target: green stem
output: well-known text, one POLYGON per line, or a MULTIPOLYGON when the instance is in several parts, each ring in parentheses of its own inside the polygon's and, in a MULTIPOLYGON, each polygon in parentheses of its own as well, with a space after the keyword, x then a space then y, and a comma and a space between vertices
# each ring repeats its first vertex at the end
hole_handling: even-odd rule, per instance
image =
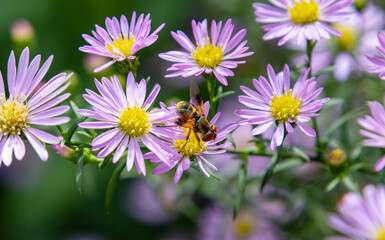
POLYGON ((66 140, 67 143, 69 144, 71 141, 71 139, 73 135, 78 127, 78 124, 86 120, 87 118, 88 117, 83 117, 78 119, 73 123, 73 124, 67 133, 66 140))
POLYGON ((216 84, 217 80, 213 74, 209 74, 204 76, 206 80, 207 88, 209 93, 210 107, 210 119, 212 119, 217 112, 218 103, 216 97, 215 98, 216 88, 216 84))

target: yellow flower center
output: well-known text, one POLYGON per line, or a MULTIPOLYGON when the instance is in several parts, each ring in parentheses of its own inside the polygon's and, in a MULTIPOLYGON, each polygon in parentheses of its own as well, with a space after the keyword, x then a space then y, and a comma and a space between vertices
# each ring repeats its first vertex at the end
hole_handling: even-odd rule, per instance
POLYGON ((377 240, 385 240, 385 226, 381 228, 377 231, 377 232, 374 239, 377 240))
POLYGON ((255 215, 254 217, 251 213, 245 212, 241 212, 238 216, 236 220, 233 224, 234 232, 239 238, 245 238, 251 235, 254 231, 256 227, 256 222, 255 215))
POLYGON ((132 137, 138 137, 143 135, 149 132, 149 128, 152 126, 148 119, 148 116, 145 110, 137 107, 131 108, 127 107, 121 114, 119 118, 119 125, 122 130, 128 135, 132 137))
MULTIPOLYGON (((177 139, 175 142, 175 146, 177 150, 181 155, 186 156, 192 156, 196 154, 197 153, 201 153, 205 148, 205 144, 201 139, 196 137, 192 129, 189 138, 186 140, 177 139)), ((187 137, 189 130, 188 128, 184 128, 182 129, 186 132, 185 136, 187 137)))
MULTIPOLYGON (((199 66, 207 68, 214 68, 218 66, 222 61, 223 55, 223 51, 221 50, 221 46, 215 46, 210 43, 207 45, 202 46, 201 48, 197 42, 197 48, 195 52, 191 54, 193 57, 195 61, 199 66)), ((208 38, 208 42, 210 42, 209 40, 208 38)))
POLYGON ((270 102, 271 106, 271 112, 275 119, 279 122, 285 122, 289 119, 290 119, 294 120, 297 115, 298 115, 300 106, 300 101, 302 100, 297 100, 296 98, 291 95, 292 91, 290 88, 290 92, 288 94, 284 94, 279 97, 276 96, 272 97, 272 101, 270 102))
POLYGON ((337 37, 337 41, 339 48, 340 49, 344 51, 350 51, 354 50, 355 47, 357 42, 358 36, 358 31, 354 27, 341 24, 334 24, 333 27, 335 28, 343 34, 343 36, 338 38, 337 37))
POLYGON ((305 25, 306 24, 312 23, 318 20, 319 16, 319 7, 317 3, 316 3, 312 0, 308 2, 304 1, 299 2, 295 1, 295 6, 289 10, 291 21, 297 24, 305 25))
POLYGON ((116 39, 113 37, 112 36, 113 42, 112 44, 107 42, 105 47, 106 47, 107 50, 113 54, 119 56, 121 55, 118 51, 122 53, 126 56, 130 56, 131 54, 131 49, 133 45, 135 42, 135 37, 131 34, 129 39, 127 35, 126 35, 124 39, 120 33, 120 37, 116 39))
POLYGON ((13 134, 11 135, 16 135, 16 134, 20 135, 22 131, 26 128, 27 119, 28 115, 28 109, 23 103, 25 99, 24 95, 18 96, 19 95, 14 96, 10 96, 8 100, 5 99, 5 95, 3 93, 0 99, 1 104, 0 109, 0 132, 6 135, 13 134))

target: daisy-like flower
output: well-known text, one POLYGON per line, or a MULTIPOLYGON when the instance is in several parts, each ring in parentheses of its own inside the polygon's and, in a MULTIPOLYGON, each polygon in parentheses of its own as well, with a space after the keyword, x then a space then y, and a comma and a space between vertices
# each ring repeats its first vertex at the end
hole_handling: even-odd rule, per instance
POLYGON ((7 80, 8 92, 5 92, 3 77, 0 72, 0 139, 0 164, 3 163, 7 166, 11 164, 14 154, 17 160, 21 160, 25 156, 26 150, 23 138, 26 138, 32 146, 40 158, 45 162, 48 158, 48 152, 42 143, 57 144, 60 142, 59 138, 36 128, 32 125, 41 125, 54 126, 66 123, 70 120, 68 117, 62 117, 58 116, 70 110, 68 106, 56 106, 70 96, 70 92, 62 95, 58 96, 69 86, 70 82, 64 83, 72 76, 64 73, 59 74, 52 78, 46 83, 39 88, 38 86, 47 72, 52 62, 53 56, 51 56, 47 59, 39 70, 41 56, 37 55, 29 64, 29 50, 27 46, 22 52, 17 67, 14 52, 11 52, 8 62, 7 80))
POLYGON ((311 40, 330 39, 332 34, 341 38, 342 33, 329 25, 328 23, 343 21, 347 19, 347 17, 351 12, 346 9, 354 0, 273 0, 269 0, 274 6, 261 3, 254 3, 253 6, 255 8, 256 22, 269 23, 261 28, 267 32, 263 37, 264 40, 271 40, 277 38, 281 38, 277 45, 281 46, 291 39, 297 38, 298 45, 306 41, 304 39, 311 40))
POLYGON ((246 52, 249 47, 245 47, 247 40, 241 42, 246 34, 246 29, 242 29, 233 36, 234 25, 231 22, 231 18, 227 21, 222 30, 222 20, 217 23, 213 19, 211 26, 211 36, 209 36, 207 22, 207 18, 200 22, 196 23, 194 19, 191 23, 196 45, 194 45, 186 35, 182 31, 170 32, 174 39, 188 52, 182 51, 171 51, 159 54, 159 57, 172 62, 176 62, 166 71, 176 71, 164 76, 169 78, 178 76, 187 77, 194 75, 197 76, 201 74, 214 74, 218 81, 224 85, 228 85, 226 77, 230 76, 234 76, 234 72, 230 70, 247 61, 233 60, 252 55, 254 52, 246 52))
MULTIPOLYGON (((368 138, 369 139, 363 140, 363 144, 369 147, 381 148, 385 148, 385 110, 383 106, 377 101, 372 101, 374 102, 369 102, 369 106, 372 116, 367 115, 363 118, 357 119, 357 122, 365 129, 360 129, 360 134, 368 138)), ((381 171, 385 166, 385 155, 383 155, 377 162, 373 169, 376 171, 381 171)))
POLYGON ((111 81, 104 77, 99 81, 95 78, 95 83, 100 95, 86 88, 87 94, 83 95, 84 99, 92 106, 92 110, 80 109, 78 113, 99 121, 93 122, 84 122, 79 124, 80 127, 94 129, 112 129, 97 136, 91 143, 93 151, 103 149, 98 153, 97 158, 103 158, 115 151, 112 161, 115 164, 122 156, 128 147, 126 166, 128 172, 133 168, 134 161, 139 174, 146 175, 145 165, 142 153, 139 144, 139 140, 163 162, 167 165, 169 164, 169 158, 173 156, 173 150, 167 144, 156 137, 165 138, 173 138, 177 133, 167 128, 155 124, 165 122, 168 117, 164 114, 164 110, 147 111, 154 101, 160 90, 160 86, 157 84, 146 100, 146 82, 143 78, 140 83, 136 83, 133 75, 130 71, 127 80, 126 92, 125 94, 120 83, 116 76, 111 77, 111 81))
POLYGON ((112 58, 112 60, 96 68, 93 72, 99 72, 107 68, 116 62, 122 62, 120 61, 135 59, 135 55, 139 50, 152 44, 156 41, 158 37, 157 33, 164 27, 164 23, 157 28, 152 34, 150 34, 151 26, 150 13, 145 18, 143 13, 139 17, 136 22, 136 12, 133 12, 130 24, 126 17, 122 15, 119 22, 115 16, 111 19, 107 17, 105 21, 107 31, 98 25, 95 25, 96 31, 92 31, 93 37, 83 33, 82 37, 91 45, 81 46, 78 50, 88 53, 112 58))
MULTIPOLYGON (((205 164, 216 171, 218 170, 211 162, 206 159, 205 155, 216 154, 221 154, 227 152, 221 148, 231 147, 231 143, 227 141, 223 142, 226 138, 227 134, 237 127, 237 123, 233 123, 218 129, 216 138, 213 140, 205 142, 201 139, 196 137, 192 130, 189 136, 188 135, 190 129, 181 127, 183 130, 183 134, 169 143, 169 146, 179 153, 173 157, 170 165, 162 163, 152 171, 156 175, 167 172, 177 166, 176 172, 174 178, 174 184, 178 183, 184 171, 190 168, 191 161, 196 160, 199 167, 206 176, 210 178, 210 174, 205 165, 205 164), (218 145, 221 141, 222 143, 218 145)), ((154 162, 157 163, 162 161, 153 153, 145 153, 145 159, 150 159, 150 162, 154 162)), ((166 109, 170 112, 169 115, 176 117, 177 113, 175 107, 175 102, 173 106, 168 108, 162 104, 162 109, 166 109)), ((210 124, 215 124, 221 113, 217 113, 210 122, 210 124)), ((207 117, 209 110, 209 103, 208 101, 204 104, 205 114, 207 117)), ((168 125, 175 125, 172 120, 171 122, 165 123, 168 125)))
POLYGON ((370 73, 379 73, 379 77, 383 80, 385 80, 385 33, 381 32, 378 33, 378 38, 380 45, 381 46, 377 46, 377 49, 381 55, 382 56, 368 55, 366 56, 368 60, 372 62, 375 66, 367 68, 366 71, 370 73))
POLYGON ((256 92, 245 86, 241 86, 241 90, 248 96, 243 95, 239 96, 239 102, 252 109, 246 109, 236 110, 235 113, 242 118, 241 121, 242 124, 254 124, 259 125, 251 131, 253 135, 257 135, 266 131, 276 122, 277 126, 271 141, 271 149, 273 150, 283 142, 285 129, 290 134, 294 132, 294 124, 300 128, 305 134, 312 137, 316 137, 316 133, 311 127, 306 124, 313 117, 320 116, 315 113, 323 107, 323 103, 329 100, 328 98, 317 100, 313 100, 322 92, 323 88, 316 89, 317 83, 315 77, 307 79, 310 69, 303 73, 295 84, 293 88, 290 88, 290 68, 285 64, 283 71, 276 75, 271 65, 267 65, 267 70, 269 82, 261 75, 258 80, 253 78, 253 84, 257 91, 256 92))
POLYGON ((330 214, 328 220, 330 226, 339 232, 347 236, 348 237, 331 237, 327 240, 340 240, 344 239, 361 240, 380 240, 385 239, 385 190, 384 186, 380 186, 376 187, 372 185, 367 185, 363 190, 362 197, 359 193, 353 192, 346 193, 339 202, 337 208, 338 214, 330 214))

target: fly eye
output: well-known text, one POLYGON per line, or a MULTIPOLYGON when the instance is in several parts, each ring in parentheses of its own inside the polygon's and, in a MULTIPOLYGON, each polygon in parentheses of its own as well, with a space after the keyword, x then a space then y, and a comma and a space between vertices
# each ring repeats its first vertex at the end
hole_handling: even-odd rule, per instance
POLYGON ((214 134, 211 132, 206 133, 202 138, 202 141, 206 142, 214 139, 214 134))

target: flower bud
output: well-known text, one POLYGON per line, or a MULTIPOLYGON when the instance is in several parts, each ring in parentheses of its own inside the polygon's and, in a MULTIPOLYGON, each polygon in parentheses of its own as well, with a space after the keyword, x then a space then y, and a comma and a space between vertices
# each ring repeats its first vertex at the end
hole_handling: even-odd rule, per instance
POLYGON ((347 159, 346 155, 343 150, 339 148, 336 148, 329 152, 327 159, 328 164, 332 167, 339 167, 343 165, 346 161, 347 159))

